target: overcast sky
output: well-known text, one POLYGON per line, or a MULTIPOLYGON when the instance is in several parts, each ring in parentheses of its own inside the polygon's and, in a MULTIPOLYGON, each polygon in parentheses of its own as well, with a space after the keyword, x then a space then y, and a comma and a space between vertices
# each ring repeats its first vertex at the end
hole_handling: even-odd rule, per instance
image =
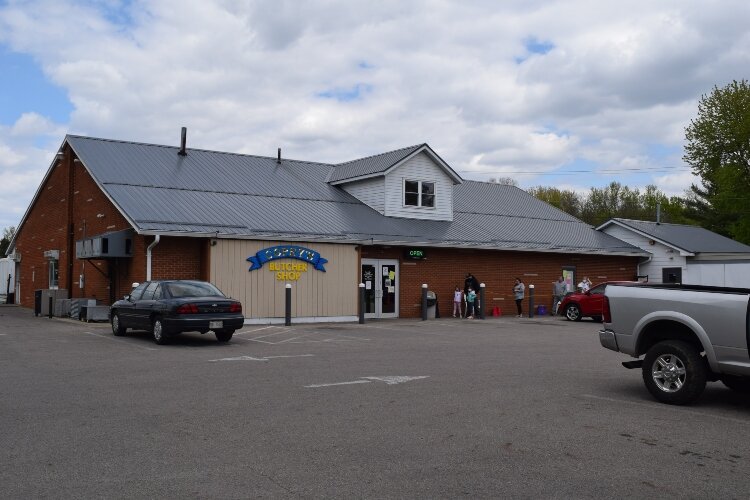
POLYGON ((0 1, 0 228, 19 223, 66 133, 178 146, 181 126, 188 127, 188 147, 272 156, 280 146, 285 157, 324 162, 340 162, 426 142, 465 179, 514 178, 522 188, 543 185, 584 191, 616 180, 633 188, 654 184, 669 195, 682 194, 694 180, 682 159, 685 128, 696 115, 698 99, 718 85, 746 78, 750 62, 750 3, 745 0, 709 1, 418 1, 224 1, 194 0, 0 1))

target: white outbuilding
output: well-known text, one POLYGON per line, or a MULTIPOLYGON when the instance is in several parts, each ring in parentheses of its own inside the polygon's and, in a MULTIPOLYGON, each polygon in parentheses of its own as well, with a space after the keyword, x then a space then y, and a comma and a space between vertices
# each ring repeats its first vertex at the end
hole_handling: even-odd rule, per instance
POLYGON ((695 226, 614 218, 601 225, 596 229, 649 252, 651 256, 644 259, 638 264, 638 275, 641 280, 657 283, 666 283, 670 282, 713 286, 750 287, 750 246, 746 245, 703 228, 695 226))

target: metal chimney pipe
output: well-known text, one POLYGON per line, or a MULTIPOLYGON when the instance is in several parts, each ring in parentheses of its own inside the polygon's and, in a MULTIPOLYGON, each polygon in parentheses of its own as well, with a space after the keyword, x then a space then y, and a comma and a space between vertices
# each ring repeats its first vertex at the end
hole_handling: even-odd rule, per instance
POLYGON ((281 149, 279 146, 277 153, 277 164, 281 164, 281 149))
POLYGON ((186 135, 187 131, 186 127, 182 127, 181 132, 181 144, 179 152, 178 150, 178 155, 182 156, 186 156, 187 155, 186 150, 186 135))
POLYGON ((660 203, 657 203, 657 207, 656 222, 658 224, 660 224, 661 212, 661 207, 660 203))

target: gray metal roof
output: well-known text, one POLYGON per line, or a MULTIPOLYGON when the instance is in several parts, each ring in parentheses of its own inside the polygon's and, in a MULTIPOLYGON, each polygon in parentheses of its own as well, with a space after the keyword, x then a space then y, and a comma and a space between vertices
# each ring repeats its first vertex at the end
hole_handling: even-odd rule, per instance
POLYGON ((691 253, 750 253, 750 246, 741 243, 698 226, 660 223, 619 218, 615 218, 599 227, 603 227, 613 222, 619 223, 619 225, 638 231, 655 239, 691 253))
POLYGON ((454 221, 434 221, 387 217, 372 209, 344 191, 325 182, 334 165, 284 159, 280 165, 272 158, 189 149, 186 157, 179 156, 175 147, 68 136, 66 140, 104 192, 139 233, 155 234, 213 235, 234 238, 333 241, 356 243, 415 244, 434 246, 487 248, 515 250, 636 255, 647 255, 644 251, 601 232, 515 187, 471 181, 454 186, 454 221))
POLYGON ((344 180, 363 177, 384 172, 421 148, 426 144, 421 144, 363 158, 335 165, 330 174, 329 182, 336 182, 344 180))

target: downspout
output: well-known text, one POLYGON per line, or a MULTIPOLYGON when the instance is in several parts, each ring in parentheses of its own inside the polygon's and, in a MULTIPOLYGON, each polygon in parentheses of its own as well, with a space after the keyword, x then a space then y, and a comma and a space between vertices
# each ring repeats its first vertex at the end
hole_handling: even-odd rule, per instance
POLYGON ((152 250, 155 246, 159 244, 160 240, 160 235, 156 234, 154 240, 147 248, 147 264, 146 281, 151 281, 152 271, 152 250))
POLYGON ((637 264, 637 276, 640 276, 641 274, 640 269, 641 265, 645 265, 651 262, 653 258, 653 254, 650 254, 648 258, 644 261, 637 264))

